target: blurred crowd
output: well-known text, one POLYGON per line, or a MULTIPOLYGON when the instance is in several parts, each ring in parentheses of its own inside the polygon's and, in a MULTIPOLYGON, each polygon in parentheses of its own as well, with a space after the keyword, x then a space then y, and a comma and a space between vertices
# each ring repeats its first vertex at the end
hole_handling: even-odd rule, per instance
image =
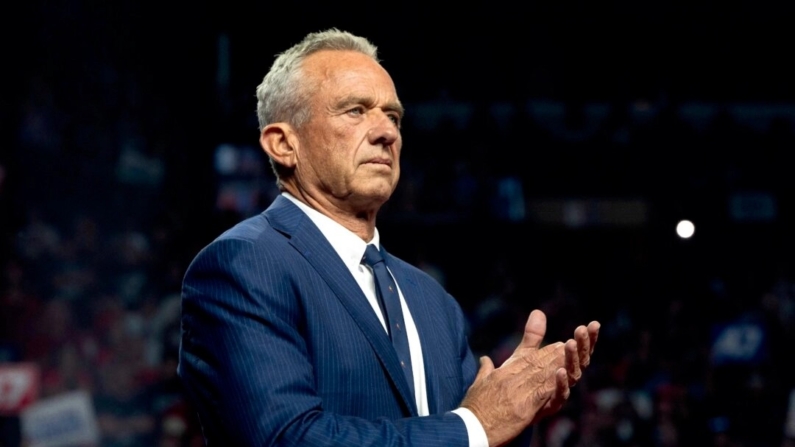
MULTIPOLYGON (((385 242, 443 283, 459 298, 470 320, 472 349, 502 362, 511 353, 529 309, 539 306, 550 318, 549 341, 566 337, 577 323, 598 317, 604 326, 594 363, 564 411, 538 427, 534 441, 537 446, 793 446, 795 432, 786 423, 794 381, 791 347, 795 341, 795 285, 787 256, 742 265, 746 273, 719 266, 690 271, 683 282, 676 271, 649 273, 656 266, 641 239, 616 243, 619 255, 607 256, 608 247, 593 246, 613 267, 561 262, 545 269, 537 257, 568 250, 585 240, 610 237, 597 229, 585 235, 574 230, 555 231, 534 225, 531 214, 523 206, 529 196, 545 194, 532 170, 553 169, 561 151, 583 152, 600 149, 599 157, 640 148, 650 127, 670 139, 689 137, 661 118, 636 124, 620 121, 605 141, 606 123, 577 143, 533 127, 531 116, 523 126, 498 128, 499 120, 479 122, 457 129, 451 121, 428 130, 407 123, 404 183, 382 218, 385 242), (471 253, 439 254, 447 240, 465 238, 486 224, 526 255, 518 254, 496 244, 493 238, 472 241, 471 253), (490 152, 505 144, 529 146, 541 166, 505 162, 506 151, 493 158, 490 152), (590 288, 588 269, 609 277, 613 295, 604 287, 590 288), (470 256, 485 260, 475 273, 466 269, 470 256), (620 245, 638 244, 623 261, 620 245), (677 285, 660 286, 666 274, 677 285), (542 243, 546 236, 555 240, 550 248, 542 243), (627 285, 648 282, 643 288, 627 285)), ((144 148, 158 145, 125 116, 120 116, 111 131, 85 130, 76 122, 60 128, 50 124, 57 103, 34 83, 19 126, 16 157, 3 160, 0 181, 3 233, 2 279, 0 293, 0 362, 32 362, 40 368, 40 399, 79 389, 91 394, 103 446, 201 446, 197 421, 175 375, 179 340, 180 277, 199 248, 224 227, 246 216, 242 211, 219 199, 194 232, 184 217, 167 213, 168 196, 162 179, 170 174, 165 158, 144 148), (79 158, 85 139, 65 137, 66 128, 71 135, 108 133, 96 149, 103 158, 79 158), (58 164, 36 162, 45 151, 57 155, 58 164), (82 184, 94 171, 107 173, 82 184)), ((746 135, 746 142, 776 157, 781 140, 762 132, 746 135)), ((0 446, 20 446, 21 435, 15 416, 4 416, 0 446)), ((263 208, 275 192, 264 158, 260 200, 263 208)), ((754 165, 726 174, 724 187, 755 174, 754 165)), ((595 178, 606 175, 577 161, 564 167, 595 178)), ((725 136, 711 141, 702 135, 698 144, 730 143, 725 136)), ((615 169, 615 174, 634 178, 643 174, 615 169)), ((709 171, 687 180, 697 185, 709 171)), ((767 185, 782 181, 771 174, 767 185)), ((638 182, 640 190, 654 181, 638 182)))
MULTIPOLYGON (((472 350, 500 362, 510 355, 530 309, 542 308, 550 321, 547 341, 568 337, 576 324, 599 318, 603 327, 594 362, 563 412, 537 426, 533 442, 536 447, 652 446, 795 447, 795 367, 795 275, 789 231, 793 219, 790 152, 795 142, 792 110, 733 108, 725 104, 688 105, 654 97, 603 105, 569 102, 466 103, 441 92, 437 99, 407 104, 401 184, 378 220, 384 245, 441 281, 461 303, 469 319, 472 350), (676 259, 666 239, 655 243, 658 213, 630 228, 582 229, 539 225, 532 205, 535 199, 572 196, 643 196, 653 211, 680 203, 718 223, 711 243, 676 259), (733 231, 725 204, 733 192, 760 190, 772 205, 740 232, 733 231)), ((212 163, 216 148, 257 143, 252 91, 232 103, 201 137, 172 121, 186 112, 154 90, 144 71, 84 54, 63 76, 32 76, 18 93, 19 106, 5 121, 9 151, 0 155, 0 365, 27 362, 38 365, 40 400, 81 389, 91 396, 103 447, 193 447, 203 444, 196 418, 176 376, 181 280, 187 265, 200 248, 233 223, 266 206, 276 193, 267 162, 257 150, 254 187, 236 173, 229 178, 212 163), (243 191, 245 207, 234 191, 243 191)), ((18 415, 1 415, 0 447, 25 446, 18 415)), ((59 57, 51 55, 41 72, 57 73, 59 57)), ((54 37, 42 33, 42 48, 54 37)))
MULTIPOLYGON (((88 216, 75 216, 71 227, 62 227, 46 217, 31 211, 24 225, 12 239, 12 256, 4 256, 2 290, 0 297, 0 363, 33 362, 39 369, 39 400, 82 389, 91 395, 103 446, 170 446, 199 445, 195 418, 182 394, 176 373, 179 338, 179 311, 180 265, 168 265, 166 234, 153 228, 109 232, 88 216)), ((0 446, 18 446, 22 436, 16 418, 6 417, 0 440, 0 446)))

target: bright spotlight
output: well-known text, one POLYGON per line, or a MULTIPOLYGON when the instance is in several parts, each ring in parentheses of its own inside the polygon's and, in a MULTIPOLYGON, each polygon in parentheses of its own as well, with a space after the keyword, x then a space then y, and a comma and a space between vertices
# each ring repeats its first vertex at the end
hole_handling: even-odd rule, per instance
POLYGON ((687 220, 682 220, 677 224, 676 231, 678 236, 683 239, 687 239, 693 236, 695 230, 695 226, 691 221, 687 220))

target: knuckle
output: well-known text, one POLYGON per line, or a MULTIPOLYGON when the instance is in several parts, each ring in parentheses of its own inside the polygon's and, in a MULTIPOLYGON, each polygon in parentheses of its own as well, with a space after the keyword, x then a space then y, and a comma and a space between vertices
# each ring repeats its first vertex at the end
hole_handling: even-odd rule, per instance
POLYGON ((533 391, 532 396, 533 402, 536 404, 540 404, 546 401, 547 399, 547 394, 542 387, 536 387, 533 391))

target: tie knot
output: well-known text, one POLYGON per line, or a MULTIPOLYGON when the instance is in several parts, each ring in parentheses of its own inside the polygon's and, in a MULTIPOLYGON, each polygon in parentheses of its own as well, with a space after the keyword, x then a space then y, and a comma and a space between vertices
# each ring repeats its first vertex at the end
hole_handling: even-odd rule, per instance
POLYGON ((385 261, 379 250, 375 245, 368 244, 362 259, 362 262, 372 268, 375 264, 385 261))

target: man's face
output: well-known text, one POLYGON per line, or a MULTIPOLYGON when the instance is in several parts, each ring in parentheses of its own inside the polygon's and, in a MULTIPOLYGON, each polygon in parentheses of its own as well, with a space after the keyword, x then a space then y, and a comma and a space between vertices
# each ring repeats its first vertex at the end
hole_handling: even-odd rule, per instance
POLYGON ((298 129, 298 145, 294 179, 299 188, 311 194, 319 194, 336 205, 357 212, 379 207, 390 197, 399 180, 399 159, 402 142, 399 127, 403 112, 390 76, 376 61, 364 54, 351 51, 326 51, 316 52, 305 59, 302 66, 306 79, 304 87, 310 89, 310 120, 298 129))

